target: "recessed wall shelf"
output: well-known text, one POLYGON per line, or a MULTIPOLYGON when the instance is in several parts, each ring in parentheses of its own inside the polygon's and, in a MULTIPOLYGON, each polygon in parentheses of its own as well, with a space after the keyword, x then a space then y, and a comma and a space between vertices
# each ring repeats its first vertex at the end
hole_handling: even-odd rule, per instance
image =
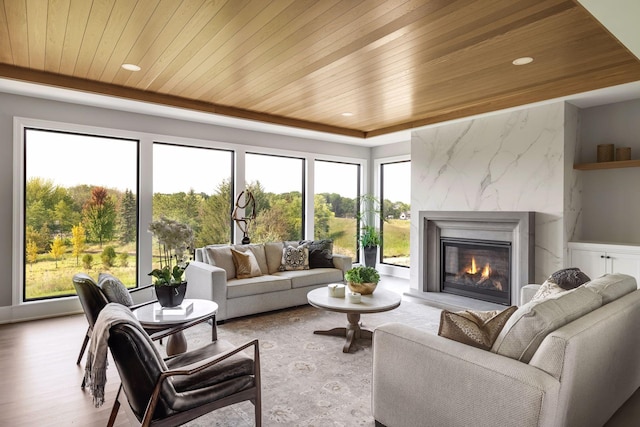
POLYGON ((636 167, 640 167, 640 160, 623 160, 621 161, 602 162, 594 163, 588 163, 574 164, 574 169, 579 170, 591 170, 612 169, 623 168, 636 167))

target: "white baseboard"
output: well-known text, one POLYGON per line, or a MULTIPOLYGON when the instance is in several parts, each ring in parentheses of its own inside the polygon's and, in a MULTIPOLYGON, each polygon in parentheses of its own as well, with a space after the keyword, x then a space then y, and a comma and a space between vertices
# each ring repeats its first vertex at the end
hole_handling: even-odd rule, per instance
POLYGON ((0 307, 0 324, 20 322, 66 315, 82 313, 83 310, 77 297, 70 297, 68 298, 62 298, 54 300, 38 301, 18 305, 10 306, 0 307))

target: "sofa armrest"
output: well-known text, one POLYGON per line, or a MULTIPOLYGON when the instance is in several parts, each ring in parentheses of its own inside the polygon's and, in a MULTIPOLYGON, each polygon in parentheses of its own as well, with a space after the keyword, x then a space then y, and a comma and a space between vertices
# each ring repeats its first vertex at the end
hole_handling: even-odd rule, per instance
POLYGON ((197 261, 191 261, 185 272, 186 279, 188 283, 185 297, 195 299, 204 299, 213 301, 217 303, 219 307, 216 317, 217 320, 226 320, 227 276, 225 269, 197 261))
POLYGON ((348 271, 352 266, 352 260, 350 256, 343 255, 337 254, 333 254, 333 262, 334 266, 342 271, 343 277, 347 270, 348 271))
POLYGON ((536 284, 529 284, 522 287, 520 293, 520 301, 519 305, 523 305, 529 302, 537 292, 540 287, 540 285, 536 284))
POLYGON ((543 371, 518 361, 397 323, 388 323, 377 328, 374 333, 373 350, 372 410, 375 419, 385 425, 399 427, 423 425, 458 426, 495 426, 499 425, 542 426, 554 425, 559 388, 559 382, 543 371))

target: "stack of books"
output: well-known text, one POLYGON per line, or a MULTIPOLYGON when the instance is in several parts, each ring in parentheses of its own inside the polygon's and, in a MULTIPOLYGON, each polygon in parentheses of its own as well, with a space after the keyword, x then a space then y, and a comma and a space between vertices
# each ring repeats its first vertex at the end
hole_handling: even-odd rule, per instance
POLYGON ((178 306, 172 307, 163 307, 158 303, 154 303, 154 314, 155 320, 172 319, 180 319, 184 318, 190 314, 193 310, 193 302, 184 302, 178 306))

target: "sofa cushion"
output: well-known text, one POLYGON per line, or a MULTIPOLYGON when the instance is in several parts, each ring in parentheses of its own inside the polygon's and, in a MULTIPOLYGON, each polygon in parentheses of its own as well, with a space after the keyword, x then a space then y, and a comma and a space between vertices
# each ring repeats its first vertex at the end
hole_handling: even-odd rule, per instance
POLYGON ((276 276, 290 279, 292 288, 302 288, 304 287, 330 283, 335 282, 342 282, 342 271, 334 268, 318 268, 314 269, 297 271, 286 271, 274 273, 276 276))
POLYGON ((235 278, 236 274, 235 267, 231 253, 231 246, 221 245, 223 246, 207 246, 205 249, 206 257, 206 261, 208 264, 216 266, 225 270, 227 274, 227 280, 235 278))
POLYGON ((254 254, 250 249, 243 252, 233 249, 231 249, 232 257, 236 271, 236 278, 241 279, 261 276, 262 272, 254 254))
POLYGON ((603 297, 583 286, 563 293, 557 294, 542 300, 532 301, 520 307, 509 319, 499 335, 491 349, 492 352, 528 363, 540 344, 547 334, 556 329, 601 306, 603 297))
POLYGON ((482 311, 465 310, 457 312, 453 312, 446 310, 442 310, 441 315, 438 335, 469 345, 486 350, 490 350, 499 333, 513 313, 518 309, 515 305, 502 310, 482 311))
POLYGON ((233 248, 241 252, 244 252, 248 250, 253 253, 261 270, 262 274, 269 274, 264 244, 250 244, 248 245, 234 245, 233 248))
POLYGON ((305 245, 301 245, 297 247, 291 246, 285 246, 283 249, 280 267, 281 271, 288 271, 309 270, 309 248, 305 245))
POLYGON ((637 284, 636 279, 632 276, 616 273, 618 274, 606 274, 593 280, 585 285, 585 287, 597 293, 602 297, 603 305, 615 300, 637 289, 637 284))
POLYGON ((333 240, 329 239, 324 239, 322 240, 307 240, 299 242, 308 246, 309 250, 309 269, 322 268, 333 268, 333 240))
POLYGON ((578 268, 565 268, 555 272, 541 285, 531 301, 544 299, 550 296, 570 290, 590 281, 590 278, 578 268))
POLYGON ((283 291, 291 289, 291 280, 285 277, 279 277, 271 275, 262 275, 264 276, 242 279, 232 279, 227 282, 227 298, 234 298, 262 294, 279 291, 283 291))
POLYGON ((134 303, 132 298, 129 292, 122 282, 118 278, 108 273, 100 273, 98 279, 98 284, 109 301, 119 303, 128 307, 132 306, 134 303))
POLYGON ((267 264, 268 274, 273 274, 280 271, 281 262, 283 249, 284 245, 283 242, 269 242, 264 244, 266 259, 267 264))
POLYGON ((544 299, 551 296, 556 295, 560 293, 566 292, 566 290, 561 288, 561 287, 554 283, 549 281, 550 280, 545 280, 538 288, 536 292, 530 300, 531 301, 536 301, 544 299))

